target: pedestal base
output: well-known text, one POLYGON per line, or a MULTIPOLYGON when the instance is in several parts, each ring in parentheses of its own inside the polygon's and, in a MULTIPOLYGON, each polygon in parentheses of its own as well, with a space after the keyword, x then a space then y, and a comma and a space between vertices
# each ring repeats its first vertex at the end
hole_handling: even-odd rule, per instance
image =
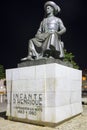
POLYGON ((81 89, 82 73, 81 71, 55 63, 50 63, 52 64, 46 64, 35 66, 25 67, 13 69, 6 70, 7 91, 8 104, 7 107, 7 116, 11 117, 15 119, 23 120, 28 121, 32 121, 32 123, 38 123, 43 124, 44 122, 47 123, 56 124, 67 119, 77 115, 82 112, 81 95, 81 89))

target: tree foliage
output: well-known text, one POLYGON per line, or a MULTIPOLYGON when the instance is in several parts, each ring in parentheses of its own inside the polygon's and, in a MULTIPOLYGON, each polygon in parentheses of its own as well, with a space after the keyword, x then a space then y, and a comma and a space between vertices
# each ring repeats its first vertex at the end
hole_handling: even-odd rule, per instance
POLYGON ((6 78, 5 77, 5 71, 3 65, 0 65, 0 79, 6 78))
POLYGON ((74 62, 74 57, 75 57, 71 52, 67 52, 66 48, 64 51, 65 54, 64 61, 67 62, 71 63, 73 66, 73 68, 79 69, 79 67, 75 61, 74 62))

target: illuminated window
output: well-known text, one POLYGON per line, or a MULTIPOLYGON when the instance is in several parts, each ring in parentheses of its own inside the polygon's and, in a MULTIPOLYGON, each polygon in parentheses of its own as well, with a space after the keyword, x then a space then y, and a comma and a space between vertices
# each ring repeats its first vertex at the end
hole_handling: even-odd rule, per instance
POLYGON ((85 81, 86 79, 85 75, 84 77, 83 75, 82 80, 85 81))

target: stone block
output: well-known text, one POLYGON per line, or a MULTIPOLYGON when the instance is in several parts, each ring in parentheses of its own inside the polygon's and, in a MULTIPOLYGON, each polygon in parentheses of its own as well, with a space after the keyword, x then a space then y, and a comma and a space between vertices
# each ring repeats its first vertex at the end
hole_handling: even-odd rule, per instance
POLYGON ((7 106, 7 116, 21 120, 26 120, 30 122, 42 123, 51 123, 55 124, 72 117, 82 112, 81 95, 82 77, 81 79, 82 72, 79 70, 74 69, 57 63, 48 63, 50 64, 45 64, 32 66, 26 67, 21 67, 13 69, 8 69, 6 70, 7 90, 8 105, 7 106))

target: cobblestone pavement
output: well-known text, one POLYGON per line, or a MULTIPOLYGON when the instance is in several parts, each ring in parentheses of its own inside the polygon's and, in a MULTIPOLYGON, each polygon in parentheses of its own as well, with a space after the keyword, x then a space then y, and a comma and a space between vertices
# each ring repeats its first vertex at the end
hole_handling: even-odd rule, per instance
POLYGON ((74 118, 66 122, 61 125, 56 127, 56 129, 61 130, 87 130, 87 105, 84 105, 83 108, 83 113, 81 115, 74 118))
POLYGON ((0 112, 2 112, 6 111, 7 105, 7 103, 5 101, 4 103, 0 103, 0 112))
POLYGON ((0 130, 87 130, 87 105, 84 105, 83 108, 84 110, 82 114, 72 119, 65 122, 66 123, 61 123, 63 124, 56 126, 58 127, 53 128, 47 127, 38 126, 24 123, 15 122, 3 119, 4 118, 0 118, 0 130))

